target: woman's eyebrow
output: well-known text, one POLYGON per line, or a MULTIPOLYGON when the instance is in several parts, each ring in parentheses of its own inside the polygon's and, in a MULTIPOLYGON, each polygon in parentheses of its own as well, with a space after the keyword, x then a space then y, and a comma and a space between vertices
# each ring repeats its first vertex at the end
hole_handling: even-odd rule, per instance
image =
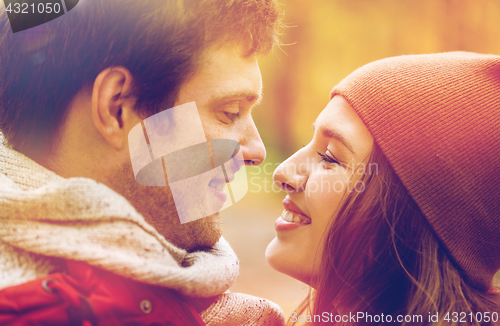
MULTIPOLYGON (((331 138, 335 139, 339 141, 348 149, 355 155, 356 155, 352 147, 352 146, 341 134, 334 130, 326 127, 321 127, 321 131, 324 137, 329 138, 331 138)), ((312 124, 313 130, 315 130, 315 123, 312 124)))

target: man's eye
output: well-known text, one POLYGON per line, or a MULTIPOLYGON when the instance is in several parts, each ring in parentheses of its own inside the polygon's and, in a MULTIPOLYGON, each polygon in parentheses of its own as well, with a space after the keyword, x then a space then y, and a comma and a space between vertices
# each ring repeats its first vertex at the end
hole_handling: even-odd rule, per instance
POLYGON ((226 124, 232 123, 237 119, 240 117, 239 111, 238 113, 235 113, 223 111, 224 112, 219 112, 218 116, 220 121, 226 124))
POLYGON ((338 160, 337 160, 333 157, 329 155, 328 156, 328 152, 324 154, 317 152, 320 157, 321 157, 321 161, 324 162, 332 164, 336 164, 341 165, 338 160))

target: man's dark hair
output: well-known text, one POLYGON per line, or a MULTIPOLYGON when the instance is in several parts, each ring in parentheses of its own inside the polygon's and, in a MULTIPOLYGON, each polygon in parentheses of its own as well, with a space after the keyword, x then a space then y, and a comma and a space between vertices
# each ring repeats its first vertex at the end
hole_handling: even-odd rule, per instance
POLYGON ((143 116, 149 116, 174 105, 180 86, 197 68, 204 50, 231 42, 236 42, 245 46, 248 54, 269 52, 277 42, 277 35, 282 22, 276 0, 84 0, 74 9, 57 19, 29 30, 13 34, 4 10, 0 8, 0 129, 10 146, 34 159, 48 153, 62 123, 69 105, 77 93, 85 87, 91 86, 99 73, 108 67, 123 66, 129 69, 134 78, 133 95, 136 99, 136 111, 143 116))

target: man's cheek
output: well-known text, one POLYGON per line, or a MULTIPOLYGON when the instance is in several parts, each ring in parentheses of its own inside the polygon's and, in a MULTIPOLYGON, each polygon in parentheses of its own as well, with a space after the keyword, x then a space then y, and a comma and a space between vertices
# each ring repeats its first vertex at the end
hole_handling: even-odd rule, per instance
POLYGON ((212 215, 232 205, 243 197, 248 192, 248 184, 245 170, 237 175, 236 170, 244 170, 245 166, 241 147, 236 141, 228 139, 206 139, 201 120, 195 102, 190 102, 158 113, 146 119, 132 128, 129 134, 129 151, 136 181, 141 185, 160 188, 169 185, 180 223, 186 223, 212 215), (238 168, 234 168, 235 160, 238 164, 238 168))

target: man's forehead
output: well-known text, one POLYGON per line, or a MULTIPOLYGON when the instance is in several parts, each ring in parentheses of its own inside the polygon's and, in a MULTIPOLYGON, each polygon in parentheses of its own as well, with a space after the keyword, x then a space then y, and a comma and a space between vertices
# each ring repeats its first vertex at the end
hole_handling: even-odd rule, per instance
MULTIPOLYGON (((195 87, 202 88, 207 92, 211 101, 225 102, 233 100, 245 100, 251 102, 256 102, 262 97, 262 80, 256 56, 244 57, 241 48, 237 46, 225 46, 211 51, 203 61, 198 70, 193 76, 197 81, 195 87)), ((198 91, 204 91, 199 88, 198 91)))

